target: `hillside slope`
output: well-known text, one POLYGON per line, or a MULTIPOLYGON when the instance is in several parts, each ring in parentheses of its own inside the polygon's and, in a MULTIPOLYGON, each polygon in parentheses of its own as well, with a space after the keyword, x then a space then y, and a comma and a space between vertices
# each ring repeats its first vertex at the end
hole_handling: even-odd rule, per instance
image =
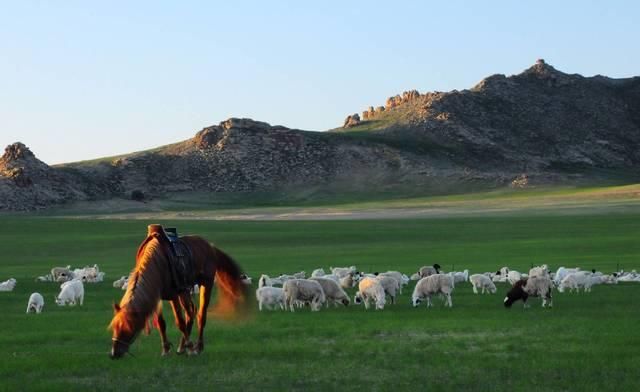
POLYGON ((38 160, 27 147, 19 143, 9 146, 0 160, 0 210, 30 210, 78 200, 96 200, 112 198, 160 198, 175 192, 267 192, 277 190, 331 189, 335 192, 374 193, 391 189, 406 189, 417 195, 510 185, 517 186, 574 182, 637 181, 640 151, 640 78, 616 79, 564 74, 540 59, 534 66, 515 76, 493 75, 483 80, 470 90, 421 94, 414 90, 388 99, 384 107, 370 108, 361 115, 350 115, 344 127, 327 132, 307 132, 247 119, 232 118, 202 130, 185 142, 110 159, 73 163, 51 167, 38 160))

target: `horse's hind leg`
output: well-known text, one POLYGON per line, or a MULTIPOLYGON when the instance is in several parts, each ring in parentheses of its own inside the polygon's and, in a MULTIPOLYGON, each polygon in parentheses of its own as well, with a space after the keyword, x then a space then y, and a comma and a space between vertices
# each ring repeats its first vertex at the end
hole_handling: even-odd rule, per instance
POLYGON ((210 300, 212 289, 212 283, 207 285, 202 285, 200 288, 200 293, 199 308, 197 316, 198 326, 198 339, 194 351, 195 354, 198 354, 203 351, 204 345, 203 335, 207 317, 207 310, 210 300))
POLYGON ((185 312, 185 318, 186 340, 183 345, 189 350, 189 353, 192 353, 193 345, 189 338, 191 334, 194 321, 196 314, 196 309, 191 296, 189 293, 179 296, 180 303, 185 312))

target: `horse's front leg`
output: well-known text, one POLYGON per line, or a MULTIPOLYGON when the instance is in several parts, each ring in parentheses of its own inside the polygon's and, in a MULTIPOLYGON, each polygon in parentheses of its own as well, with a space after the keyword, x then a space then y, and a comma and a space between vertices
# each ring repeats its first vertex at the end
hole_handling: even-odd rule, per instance
POLYGON ((159 301, 156 311, 154 315, 154 324, 158 330, 161 338, 162 351, 161 355, 164 356, 169 355, 172 344, 168 341, 166 333, 166 323, 162 313, 162 303, 163 302, 159 301))
POLYGON ((185 352, 185 348, 189 347, 191 345, 188 338, 189 336, 186 323, 182 313, 182 307, 179 297, 171 300, 171 304, 175 319, 175 324, 182 334, 179 344, 176 350, 176 354, 182 354, 185 352))
POLYGON ((199 308, 197 316, 198 328, 198 339, 195 346, 194 353, 198 354, 203 351, 204 347, 204 342, 203 338, 204 330, 206 324, 207 314, 207 309, 210 301, 212 290, 212 283, 208 283, 200 286, 199 297, 200 295, 199 304, 199 308))

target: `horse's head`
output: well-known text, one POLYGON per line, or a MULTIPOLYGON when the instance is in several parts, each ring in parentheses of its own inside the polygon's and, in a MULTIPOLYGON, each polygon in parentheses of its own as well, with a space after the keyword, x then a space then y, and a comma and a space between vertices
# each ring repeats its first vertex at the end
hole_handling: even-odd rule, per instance
POLYGON ((135 339, 139 329, 134 326, 134 321, 130 316, 126 310, 121 308, 118 304, 114 304, 114 316, 110 325, 112 332, 112 348, 110 354, 110 359, 118 359, 128 352, 129 347, 135 339))

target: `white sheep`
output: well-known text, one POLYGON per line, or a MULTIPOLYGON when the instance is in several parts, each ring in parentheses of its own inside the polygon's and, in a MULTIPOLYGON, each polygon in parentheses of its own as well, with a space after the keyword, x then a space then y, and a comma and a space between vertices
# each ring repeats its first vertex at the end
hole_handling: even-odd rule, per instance
POLYGON ((412 303, 414 307, 417 307, 421 301, 425 298, 427 299, 427 308, 432 306, 431 296, 434 294, 442 294, 445 298, 445 305, 452 306, 451 294, 454 288, 454 284, 451 276, 443 274, 437 274, 435 275, 431 275, 421 279, 417 284, 412 295, 412 303))
POLYGON ((357 305, 364 302, 365 309, 369 309, 369 301, 372 300, 375 304, 376 310, 383 310, 386 302, 385 293, 383 286, 377 278, 365 277, 360 281, 358 286, 359 290, 355 293, 354 301, 357 305))
POLYGON ((31 312, 40 313, 41 313, 44 305, 44 299, 42 295, 39 293, 35 292, 30 295, 27 306, 26 311, 27 314, 31 312))
POLYGON ((258 287, 271 286, 279 285, 282 286, 286 280, 290 280, 281 276, 276 278, 270 278, 268 275, 262 274, 259 280, 258 287))
POLYGON ((568 288, 572 293, 575 289, 578 293, 580 288, 584 288, 588 283, 591 273, 584 271, 580 271, 576 272, 570 273, 563 278, 558 286, 558 291, 562 293, 568 288))
POLYGON ((294 305, 298 302, 309 303, 312 311, 319 311, 326 298, 321 286, 317 281, 304 279, 293 279, 285 281, 283 286, 284 294, 285 308, 289 308, 294 313, 294 305))
POLYGON ((264 307, 268 309, 273 309, 278 305, 283 311, 285 308, 284 293, 284 289, 276 287, 265 286, 257 289, 256 292, 256 297, 259 306, 259 310, 262 311, 264 307))
POLYGON ((433 266, 424 266, 420 268, 418 272, 418 275, 422 278, 432 275, 438 274, 438 270, 433 266))
POLYGON ((330 271, 339 278, 342 278, 348 275, 354 275, 357 271, 356 267, 355 266, 352 266, 348 267, 330 267, 330 271))
POLYGON ((401 286, 398 280, 392 276, 381 274, 377 275, 377 279, 383 287, 385 294, 389 296, 392 304, 395 304, 397 294, 401 291, 401 286))
POLYGON ((513 285, 517 282, 523 279, 522 275, 520 272, 513 270, 512 270, 507 273, 507 282, 513 285))
POLYGON ((450 272, 449 275, 453 278, 454 284, 460 283, 468 281, 469 275, 469 271, 470 270, 466 269, 462 272, 450 272))
POLYGON ((561 282, 568 274, 578 272, 580 271, 580 268, 571 268, 559 267, 555 274, 553 278, 555 284, 556 284, 557 287, 561 282))
POLYGON ((311 277, 321 277, 325 275, 327 275, 326 274, 323 268, 318 268, 320 269, 316 269, 312 272, 311 277))
POLYGON ((67 265, 66 267, 56 267, 52 268, 51 272, 51 276, 52 276, 54 281, 57 282, 63 282, 71 280, 74 278, 74 274, 71 270, 71 266, 67 265))
POLYGON ((409 280, 406 276, 401 273, 397 271, 389 271, 381 273, 377 276, 389 276, 397 280, 399 284, 399 293, 402 294, 402 290, 403 286, 408 285, 409 281, 409 280))
POLYGON ((469 282, 473 285, 473 293, 478 294, 478 290, 481 289, 482 294, 487 292, 493 294, 496 292, 496 286, 488 276, 484 274, 474 274, 469 277, 469 282))
POLYGON ((549 276, 549 269, 547 264, 543 264, 542 266, 538 266, 534 267, 529 270, 528 277, 547 276, 549 276))
POLYGON ((121 276, 120 278, 114 281, 112 285, 113 285, 114 288, 123 289, 128 283, 128 276, 121 276))
POLYGON ((0 284, 0 292, 8 292, 13 291, 16 285, 17 281, 13 278, 9 278, 8 280, 1 283, 0 284))
POLYGON ((241 274, 240 278, 241 278, 242 283, 249 286, 252 284, 252 278, 250 277, 246 274, 241 274))
POLYGON ((329 302, 331 302, 335 305, 341 304, 347 307, 350 303, 349 297, 344 290, 335 280, 329 279, 322 277, 313 277, 309 279, 318 282, 321 286, 325 295, 327 308, 329 306, 329 302))
POLYGON ((61 292, 55 299, 56 305, 63 306, 67 304, 74 305, 79 302, 81 306, 83 305, 84 293, 84 288, 83 284, 81 280, 70 280, 72 281, 64 282, 61 286, 61 292))

